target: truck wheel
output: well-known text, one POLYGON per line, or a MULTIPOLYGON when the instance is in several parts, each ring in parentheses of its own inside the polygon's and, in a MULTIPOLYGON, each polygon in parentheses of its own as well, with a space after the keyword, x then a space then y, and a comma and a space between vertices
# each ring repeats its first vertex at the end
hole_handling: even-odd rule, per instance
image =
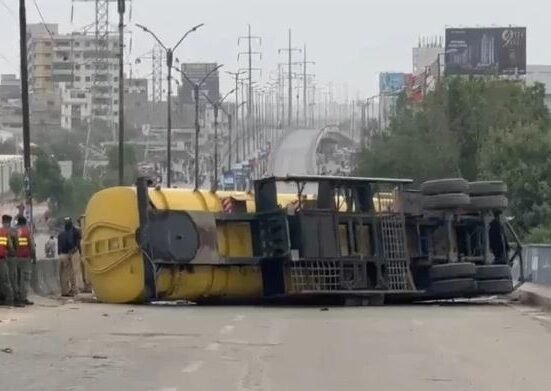
POLYGON ((435 195, 439 194, 460 193, 465 193, 469 190, 469 185, 467 181, 461 178, 451 178, 447 179, 430 180, 425 182, 421 184, 421 193, 424 195, 435 195))
POLYGON ((423 197, 423 205, 425 209, 434 210, 450 209, 465 208, 470 206, 470 198, 467 194, 461 193, 450 193, 448 194, 441 194, 426 196, 423 197))
POLYGON ((477 196, 471 197, 471 207, 474 209, 495 209, 502 210, 508 208, 508 200, 506 196, 502 195, 490 195, 488 196, 477 196))
POLYGON ((469 189, 468 193, 472 196, 502 195, 506 194, 508 190, 507 186, 504 182, 500 181, 481 181, 477 182, 473 182, 469 183, 469 189))
POLYGON ((431 281, 448 280, 453 279, 470 278, 474 278, 476 271, 476 266, 472 263, 450 263, 452 264, 435 265, 431 267, 430 272, 431 281))
POLYGON ((477 281, 488 280, 501 280, 503 279, 508 280, 512 280, 512 275, 511 268, 507 265, 482 265, 476 267, 476 277, 477 281))
POLYGON ((467 278, 462 279, 454 279, 437 281, 433 281, 429 289, 429 293, 436 298, 451 298, 455 297, 468 296, 474 294, 477 290, 477 282, 473 279, 467 278))
POLYGON ((501 279, 503 280, 485 280, 477 282, 478 289, 478 293, 483 294, 510 294, 513 290, 513 284, 512 280, 501 279))

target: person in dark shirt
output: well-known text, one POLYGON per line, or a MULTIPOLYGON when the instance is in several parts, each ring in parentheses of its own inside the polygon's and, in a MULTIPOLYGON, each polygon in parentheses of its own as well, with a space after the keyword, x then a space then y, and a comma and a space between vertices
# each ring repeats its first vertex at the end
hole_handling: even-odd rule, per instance
POLYGON ((60 262, 60 276, 62 296, 73 296, 79 293, 82 288, 83 282, 80 260, 80 250, 81 235, 80 230, 73 225, 71 218, 67 217, 64 221, 64 230, 58 234, 58 251, 60 262))

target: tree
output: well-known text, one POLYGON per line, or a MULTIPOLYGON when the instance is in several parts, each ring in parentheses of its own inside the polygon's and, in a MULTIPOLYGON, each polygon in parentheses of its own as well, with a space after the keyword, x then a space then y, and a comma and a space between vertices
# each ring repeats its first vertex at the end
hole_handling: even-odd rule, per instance
POLYGON ((23 174, 15 172, 11 176, 9 182, 10 189, 15 196, 18 197, 20 196, 23 190, 24 184, 24 178, 23 174))
POLYGON ((357 175, 373 176, 410 177, 419 181, 440 177, 463 177, 469 180, 484 179, 503 179, 509 186, 510 213, 514 218, 513 223, 523 237, 534 240, 551 240, 551 153, 551 117, 544 101, 545 91, 543 85, 528 86, 515 81, 491 80, 480 78, 448 78, 437 85, 435 91, 431 92, 420 105, 409 104, 403 95, 398 99, 396 111, 386 132, 372 138, 369 148, 357 157, 357 175))
POLYGON ((38 155, 34 163, 32 174, 32 183, 33 197, 40 202, 49 200, 54 204, 58 204, 63 197, 63 190, 64 180, 61 174, 60 168, 56 160, 42 152, 38 154, 38 155))

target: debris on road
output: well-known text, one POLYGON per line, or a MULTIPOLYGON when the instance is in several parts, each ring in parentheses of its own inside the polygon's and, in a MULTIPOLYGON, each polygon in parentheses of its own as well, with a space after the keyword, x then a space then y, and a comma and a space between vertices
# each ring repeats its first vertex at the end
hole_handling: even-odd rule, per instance
POLYGON ((4 353, 11 354, 13 353, 13 349, 8 347, 8 348, 1 349, 0 351, 4 353))

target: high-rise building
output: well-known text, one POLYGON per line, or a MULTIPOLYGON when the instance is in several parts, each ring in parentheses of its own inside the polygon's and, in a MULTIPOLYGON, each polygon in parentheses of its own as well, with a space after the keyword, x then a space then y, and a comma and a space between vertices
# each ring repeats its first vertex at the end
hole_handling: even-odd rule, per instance
POLYGON ((27 27, 27 38, 29 86, 31 92, 39 94, 44 93, 52 93, 54 89, 52 76, 53 48, 54 43, 52 37, 58 34, 58 24, 29 24, 27 27))
MULTIPOLYGON (((118 95, 118 36, 114 34, 109 36, 107 50, 100 51, 97 47, 95 36, 77 31, 70 34, 59 34, 57 24, 37 24, 28 26, 28 39, 27 44, 29 49, 28 62, 30 86, 32 94, 47 94, 56 91, 63 97, 68 98, 86 91, 90 92, 92 99, 92 112, 94 119, 101 119, 114 124, 118 123, 118 112, 119 108, 118 95), (99 55, 106 59, 107 66, 98 67, 95 60, 99 55), (67 93, 61 95, 62 89, 67 93)), ((62 101, 62 105, 71 103, 62 101)))

